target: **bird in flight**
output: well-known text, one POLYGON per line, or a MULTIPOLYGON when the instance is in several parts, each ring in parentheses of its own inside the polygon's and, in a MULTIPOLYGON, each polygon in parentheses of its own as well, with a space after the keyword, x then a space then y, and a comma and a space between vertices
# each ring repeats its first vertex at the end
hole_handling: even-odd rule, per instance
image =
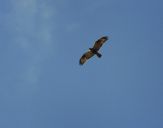
POLYGON ((99 58, 101 58, 102 55, 98 52, 99 50, 102 46, 108 39, 108 37, 106 36, 104 36, 102 37, 96 41, 95 42, 94 46, 91 48, 89 48, 89 50, 81 56, 80 61, 79 59, 79 64, 82 65, 89 59, 95 55, 99 58))

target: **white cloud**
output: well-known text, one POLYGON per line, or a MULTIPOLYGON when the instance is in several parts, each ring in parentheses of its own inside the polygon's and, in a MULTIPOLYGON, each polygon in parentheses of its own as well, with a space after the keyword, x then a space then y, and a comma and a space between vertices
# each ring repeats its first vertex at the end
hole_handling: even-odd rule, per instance
POLYGON ((49 54, 52 50, 55 51, 51 48, 54 46, 54 33, 55 26, 53 26, 55 21, 53 21, 55 16, 56 10, 55 10, 53 5, 48 4, 46 1, 32 0, 14 0, 12 3, 12 12, 9 16, 12 23, 10 23, 10 33, 15 36, 13 36, 13 43, 23 50, 26 54, 32 54, 32 55, 29 61, 30 61, 24 72, 22 72, 22 76, 21 79, 25 82, 29 84, 33 84, 37 85, 37 83, 39 80, 40 72, 41 74, 40 62, 44 60, 49 54))

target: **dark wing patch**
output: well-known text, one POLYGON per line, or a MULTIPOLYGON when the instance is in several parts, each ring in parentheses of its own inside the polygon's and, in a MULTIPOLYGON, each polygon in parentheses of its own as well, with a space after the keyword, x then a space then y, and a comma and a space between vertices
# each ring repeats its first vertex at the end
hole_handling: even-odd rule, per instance
POLYGON ((93 54, 95 53, 90 52, 92 51, 87 51, 89 52, 84 53, 80 59, 79 64, 82 65, 90 58, 95 55, 93 54))
POLYGON ((101 47, 108 39, 108 38, 109 37, 105 36, 103 37, 102 37, 96 41, 93 47, 93 50, 94 48, 97 52, 101 47))

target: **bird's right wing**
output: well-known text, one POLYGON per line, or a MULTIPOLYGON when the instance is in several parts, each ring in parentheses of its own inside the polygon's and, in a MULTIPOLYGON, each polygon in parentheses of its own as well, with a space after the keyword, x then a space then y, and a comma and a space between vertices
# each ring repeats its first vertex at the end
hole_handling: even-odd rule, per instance
POLYGON ((93 49, 95 49, 97 51, 101 48, 104 43, 109 39, 107 38, 109 37, 106 36, 102 37, 96 41, 93 47, 93 49))
POLYGON ((90 58, 94 55, 91 51, 86 51, 88 52, 84 53, 80 59, 79 64, 82 65, 90 58))

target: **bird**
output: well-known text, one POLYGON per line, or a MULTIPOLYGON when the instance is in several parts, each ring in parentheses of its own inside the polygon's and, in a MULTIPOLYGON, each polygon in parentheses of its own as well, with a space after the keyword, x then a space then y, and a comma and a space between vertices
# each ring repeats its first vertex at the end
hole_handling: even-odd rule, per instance
POLYGON ((99 50, 102 46, 108 39, 108 36, 104 36, 95 41, 94 45, 91 49, 90 47, 89 50, 82 55, 79 61, 79 64, 82 65, 89 59, 95 55, 99 58, 103 57, 102 56, 102 54, 98 52, 99 50))

